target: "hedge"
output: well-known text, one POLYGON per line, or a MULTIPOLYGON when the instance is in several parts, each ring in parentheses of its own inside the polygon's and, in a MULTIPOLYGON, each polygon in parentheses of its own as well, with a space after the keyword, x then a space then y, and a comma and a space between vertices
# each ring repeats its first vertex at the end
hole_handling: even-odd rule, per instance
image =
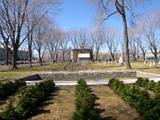
POLYGON ((160 107, 160 96, 156 96, 156 98, 154 99, 150 99, 149 96, 148 92, 143 90, 140 90, 137 86, 133 85, 133 86, 124 85, 122 81, 120 81, 117 79, 111 79, 109 82, 109 87, 115 91, 113 92, 115 92, 121 96, 123 100, 124 99, 126 101, 138 111, 142 116, 144 120, 159 120, 160 118, 160 113, 159 115, 160 107))
POLYGON ((0 99, 4 99, 13 94, 21 87, 26 85, 25 81, 19 80, 15 80, 17 81, 12 81, 4 83, 0 83, 0 99))
POLYGON ((151 81, 147 78, 138 78, 137 82, 136 80, 136 85, 140 85, 138 86, 143 87, 146 89, 151 90, 157 93, 160 93, 160 82, 157 83, 152 80, 151 81))
POLYGON ((73 114, 72 119, 75 120, 100 120, 101 118, 99 114, 95 108, 96 104, 95 105, 96 100, 96 96, 93 94, 92 93, 91 89, 88 87, 84 79, 80 79, 78 82, 78 85, 76 86, 76 90, 75 92, 76 98, 75 102, 76 110, 73 114))
POLYGON ((55 84, 54 83, 52 80, 49 80, 42 82, 33 86, 24 87, 24 89, 20 91, 16 98, 15 106, 11 105, 8 106, 5 111, 0 114, 2 120, 22 120, 26 119, 32 115, 42 103, 47 97, 54 89, 55 84))

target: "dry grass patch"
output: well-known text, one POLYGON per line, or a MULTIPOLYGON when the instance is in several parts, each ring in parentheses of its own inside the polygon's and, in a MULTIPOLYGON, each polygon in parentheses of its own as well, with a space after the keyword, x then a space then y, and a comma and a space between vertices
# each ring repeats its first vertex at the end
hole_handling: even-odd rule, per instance
POLYGON ((102 110, 101 115, 103 119, 104 120, 110 120, 108 119, 113 120, 139 120, 140 118, 139 114, 130 106, 125 102, 108 87, 106 86, 94 86, 92 87, 91 87, 94 92, 99 99, 98 98, 97 103, 100 105, 96 107, 101 110, 102 110))
POLYGON ((43 107, 43 109, 44 112, 40 113, 42 114, 37 114, 37 115, 32 117, 31 120, 70 120, 72 116, 72 112, 73 113, 75 108, 74 107, 74 96, 75 88, 73 87, 61 87, 54 93, 53 98, 46 102, 47 105, 43 107), (44 111, 49 111, 47 112, 44 111))

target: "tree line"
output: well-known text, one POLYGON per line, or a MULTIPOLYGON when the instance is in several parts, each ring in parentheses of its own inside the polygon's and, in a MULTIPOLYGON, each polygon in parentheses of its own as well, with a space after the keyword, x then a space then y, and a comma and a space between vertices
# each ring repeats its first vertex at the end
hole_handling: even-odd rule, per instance
MULTIPOLYGON (((65 31, 59 27, 57 21, 50 17, 50 13, 51 14, 55 15, 61 3, 57 0, 45 0, 47 1, 39 0, 0 0, 0 42, 2 46, 6 49, 5 58, 5 63, 8 64, 8 57, 10 53, 12 56, 12 68, 15 69, 17 68, 17 60, 18 52, 19 48, 24 46, 28 48, 28 58, 30 67, 32 67, 33 54, 36 50, 40 65, 42 65, 46 52, 48 53, 53 63, 54 62, 58 61, 58 56, 59 50, 61 50, 63 62, 65 62, 65 52, 70 48, 82 49, 86 48, 90 48, 94 52, 95 56, 95 60, 98 61, 99 59, 100 50, 107 50, 113 62, 116 60, 117 53, 124 52, 125 63, 127 68, 130 69, 131 68, 130 61, 130 55, 135 60, 140 59, 138 58, 141 53, 145 61, 147 51, 151 51, 157 61, 158 58, 159 46, 160 41, 158 36, 159 28, 159 11, 152 11, 142 15, 138 15, 132 19, 133 25, 128 27, 127 18, 128 13, 133 14, 135 6, 139 4, 140 1, 136 0, 128 2, 125 0, 114 0, 114 2, 107 0, 97 0, 91 2, 98 6, 97 13, 98 22, 96 26, 92 28, 78 28, 67 31, 65 31), (116 28, 107 28, 99 23, 107 22, 108 19, 115 14, 121 15, 124 31, 122 32, 116 28)), ((144 4, 144 1, 140 2, 144 4)))

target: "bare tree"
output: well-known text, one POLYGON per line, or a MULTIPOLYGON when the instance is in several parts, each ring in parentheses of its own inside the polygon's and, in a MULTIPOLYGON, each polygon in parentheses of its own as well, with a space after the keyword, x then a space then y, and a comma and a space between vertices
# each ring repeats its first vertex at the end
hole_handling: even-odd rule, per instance
POLYGON ((81 49, 87 48, 91 48, 92 46, 92 42, 91 44, 92 41, 91 40, 89 31, 86 29, 76 29, 71 31, 70 30, 69 35, 70 39, 72 44, 74 48, 83 48, 81 49))
POLYGON ((1 27, 0 28, 4 30, 3 27, 4 26, 6 26, 5 29, 5 35, 6 33, 9 37, 9 40, 13 50, 12 51, 12 56, 13 56, 12 60, 12 64, 13 64, 12 68, 15 69, 17 68, 17 64, 16 64, 18 52, 19 47, 22 45, 32 30, 33 28, 30 29, 29 32, 26 32, 24 29, 25 24, 26 20, 26 15, 32 12, 37 8, 42 8, 38 10, 40 11, 38 12, 42 11, 48 12, 48 11, 49 10, 45 11, 42 6, 43 5, 46 3, 50 3, 48 4, 55 3, 56 0, 45 0, 47 1, 39 0, 1 0, 0 3, 0 22, 3 23, 3 26, 0 23, 1 27))
POLYGON ((1 0, 0 3, 0 15, 1 19, 0 19, 2 23, 4 23, 5 26, 6 24, 6 33, 8 34, 9 38, 11 41, 11 42, 13 49, 13 59, 12 57, 13 63, 12 61, 13 65, 13 69, 17 68, 16 64, 18 49, 23 42, 24 41, 23 37, 21 41, 20 37, 21 39, 21 34, 25 20, 25 16, 27 11, 27 7, 29 3, 29 0, 1 0))
POLYGON ((158 57, 157 55, 159 50, 158 50, 159 48, 160 40, 158 36, 159 36, 160 19, 159 14, 160 16, 160 12, 154 12, 156 11, 152 12, 146 15, 140 17, 144 19, 142 20, 141 18, 140 24, 144 25, 143 26, 143 30, 144 38, 145 38, 147 43, 150 50, 154 56, 157 61, 158 57))
POLYGON ((106 30, 105 42, 106 42, 109 52, 112 58, 112 61, 115 61, 115 56, 118 49, 119 41, 119 39, 118 39, 116 30, 110 30, 112 29, 108 30, 110 29, 106 30))
POLYGON ((48 27, 48 23, 47 25, 48 21, 45 19, 43 19, 36 28, 35 34, 34 38, 35 37, 34 41, 34 45, 37 52, 38 52, 39 64, 42 65, 43 59, 46 49, 47 42, 47 38, 46 35, 47 37, 47 32, 49 28, 48 27))
POLYGON ((119 14, 121 16, 123 23, 124 33, 123 31, 124 35, 124 42, 125 46, 124 44, 125 52, 125 59, 126 67, 127 69, 131 69, 130 61, 129 56, 129 45, 128 32, 126 12, 128 11, 132 13, 133 13, 133 10, 134 6, 138 6, 140 2, 141 3, 143 2, 140 0, 113 0, 115 1, 109 0, 98 0, 100 5, 101 5, 100 13, 104 20, 105 20, 109 19, 112 15, 117 14, 119 14))
POLYGON ((62 51, 62 54, 63 62, 65 62, 65 53, 68 47, 69 39, 68 40, 66 36, 68 35, 64 32, 62 31, 61 30, 59 34, 60 40, 59 38, 60 42, 60 46, 62 51))
POLYGON ((5 47, 5 64, 8 65, 9 63, 9 54, 12 54, 12 50, 11 52, 12 47, 9 39, 9 35, 7 34, 5 30, 5 25, 4 27, 3 25, 2 22, 0 26, 1 28, 0 27, 1 34, 0 32, 1 38, 0 42, 3 47, 4 49, 5 47), (3 28, 1 27, 3 26, 3 28))
POLYGON ((129 30, 129 46, 130 50, 129 48, 130 52, 130 53, 132 56, 133 61, 136 61, 137 60, 138 52, 138 48, 136 36, 134 35, 136 35, 135 31, 136 33, 135 29, 131 28, 129 30))
POLYGON ((40 22, 43 17, 47 16, 47 14, 49 11, 54 12, 55 12, 56 8, 57 10, 57 5, 60 3, 56 0, 44 0, 46 1, 41 0, 35 1, 37 0, 33 1, 31 5, 29 6, 29 10, 27 11, 26 20, 26 32, 29 33, 27 37, 28 45, 28 50, 29 56, 28 54, 30 67, 32 67, 32 55, 33 51, 32 50, 33 42, 33 38, 35 29, 34 29, 39 22, 40 22))
POLYGON ((59 47, 60 46, 59 43, 59 36, 58 38, 59 29, 58 31, 59 27, 58 29, 55 23, 49 30, 48 32, 47 30, 47 47, 48 45, 47 50, 48 50, 53 63, 56 61, 55 59, 58 54, 57 55, 59 47))
POLYGON ((105 32, 103 28, 97 28, 92 32, 91 33, 91 37, 94 45, 96 56, 96 62, 99 58, 99 52, 100 48, 104 45, 105 36, 105 32))
POLYGON ((36 25, 38 22, 35 15, 33 13, 32 16, 28 16, 27 14, 26 28, 27 30, 25 31, 29 32, 28 37, 27 35, 28 47, 28 52, 29 64, 31 68, 32 66, 32 58, 33 50, 32 52, 33 45, 33 41, 34 31, 35 33, 34 29, 36 26, 36 25), (32 27, 32 31, 31 29, 32 27))
POLYGON ((68 32, 68 37, 70 40, 74 49, 79 48, 78 40, 79 40, 78 36, 76 35, 78 34, 77 30, 72 30, 68 32))
POLYGON ((139 23, 135 23, 135 25, 130 28, 129 36, 130 40, 130 44, 132 45, 129 45, 134 47, 130 48, 131 50, 132 51, 133 51, 132 55, 134 56, 138 53, 136 52, 140 50, 141 55, 142 53, 143 61, 145 61, 146 53, 147 49, 147 45, 145 39, 144 40, 144 35, 143 24, 139 23))
POLYGON ((137 37, 136 41, 138 46, 140 49, 143 57, 143 61, 145 61, 146 57, 146 53, 147 49, 145 41, 140 37, 137 37))

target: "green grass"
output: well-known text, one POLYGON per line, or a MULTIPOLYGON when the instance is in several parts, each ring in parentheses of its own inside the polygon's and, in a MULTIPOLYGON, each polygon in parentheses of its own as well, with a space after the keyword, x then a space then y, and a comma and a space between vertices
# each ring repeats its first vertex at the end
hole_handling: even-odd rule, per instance
POLYGON ((148 64, 146 64, 142 63, 144 62, 133 62, 131 63, 133 70, 140 70, 141 71, 153 73, 160 74, 160 64, 156 64, 158 65, 155 67, 150 67, 148 62, 148 64))
POLYGON ((24 77, 29 75, 33 73, 25 71, 20 72, 12 71, 8 71, 6 72, 0 72, 0 80, 12 80, 24 77))

